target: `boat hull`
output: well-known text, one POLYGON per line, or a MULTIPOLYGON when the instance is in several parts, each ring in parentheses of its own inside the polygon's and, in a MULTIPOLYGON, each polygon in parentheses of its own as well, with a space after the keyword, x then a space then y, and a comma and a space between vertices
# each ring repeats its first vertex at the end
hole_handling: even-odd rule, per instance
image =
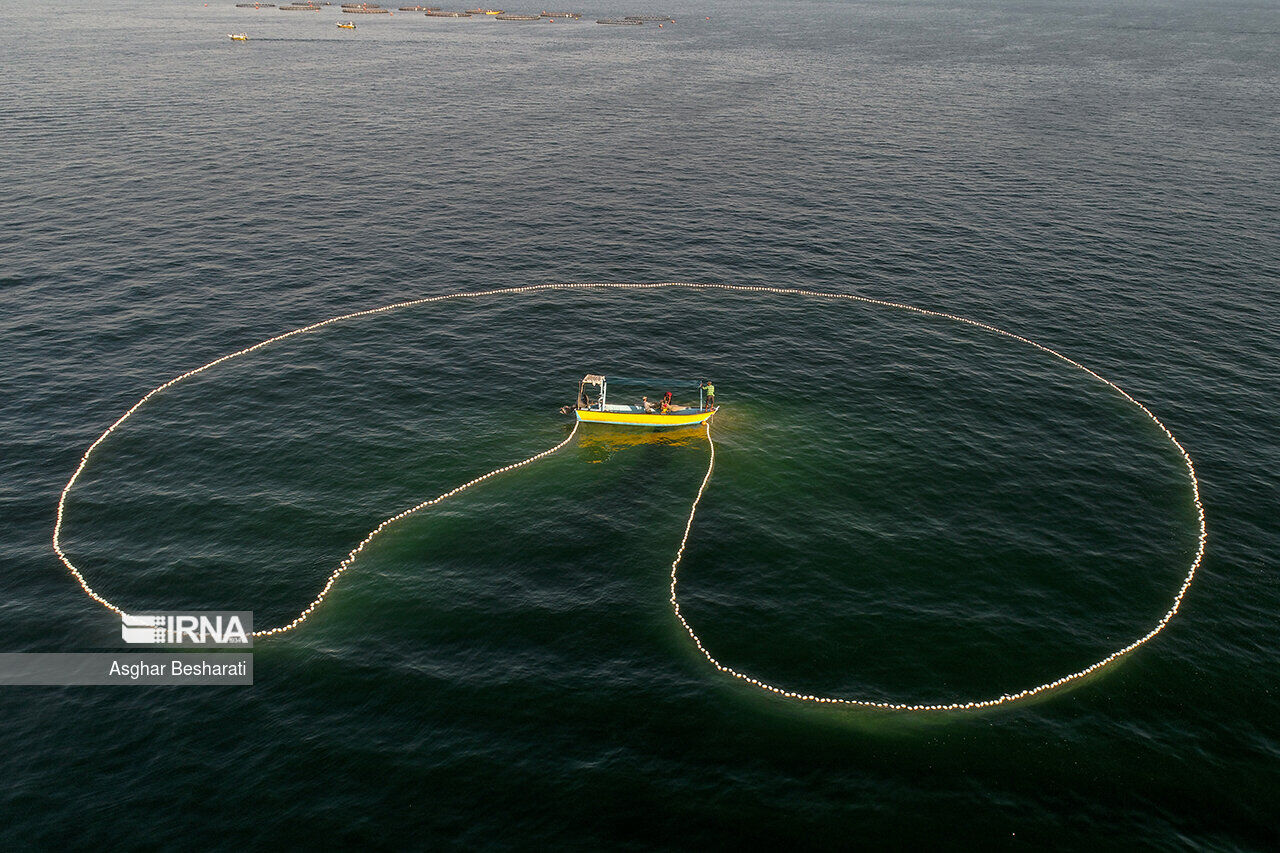
POLYGON ((657 427, 669 427, 695 425, 703 423, 715 413, 716 409, 668 414, 653 414, 638 412, 617 412, 579 409, 574 411, 579 422, 600 423, 615 425, 657 427))

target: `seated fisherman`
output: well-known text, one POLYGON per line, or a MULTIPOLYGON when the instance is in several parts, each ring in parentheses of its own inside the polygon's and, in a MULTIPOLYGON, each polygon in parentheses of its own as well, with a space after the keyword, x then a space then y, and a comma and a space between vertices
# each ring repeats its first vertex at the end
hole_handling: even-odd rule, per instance
POLYGON ((642 405, 644 413, 654 413, 655 409, 654 405, 646 396, 642 398, 642 405))

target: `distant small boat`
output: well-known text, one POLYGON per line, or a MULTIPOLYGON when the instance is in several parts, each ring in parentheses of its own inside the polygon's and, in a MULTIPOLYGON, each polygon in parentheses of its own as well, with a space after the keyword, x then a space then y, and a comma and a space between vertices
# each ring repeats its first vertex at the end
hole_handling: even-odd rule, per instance
POLYGON ((356 29, 354 22, 348 21, 341 21, 337 23, 337 28, 350 29, 356 29))
POLYGON ((247 41, 248 37, 246 33, 242 32, 238 33, 228 34, 229 38, 236 41, 247 41))

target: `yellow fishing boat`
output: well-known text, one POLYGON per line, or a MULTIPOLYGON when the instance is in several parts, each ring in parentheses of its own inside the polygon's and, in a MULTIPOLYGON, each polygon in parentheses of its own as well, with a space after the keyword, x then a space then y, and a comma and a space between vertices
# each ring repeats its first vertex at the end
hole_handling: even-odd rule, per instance
POLYGON ((602 375, 588 374, 581 380, 576 404, 571 408, 579 422, 634 426, 665 427, 696 425, 706 421, 719 409, 714 404, 714 385, 703 381, 636 379, 614 378, 614 384, 662 390, 661 396, 653 401, 642 395, 636 403, 608 402, 608 385, 611 380, 602 375), (698 391, 697 406, 675 403, 672 398, 672 388, 698 391))
POLYGON ((341 21, 337 23, 337 28, 351 29, 353 30, 357 28, 354 22, 348 21, 341 21))
POLYGON ((243 33, 239 33, 227 34, 231 40, 242 41, 247 41, 248 39, 247 34, 242 32, 243 33))

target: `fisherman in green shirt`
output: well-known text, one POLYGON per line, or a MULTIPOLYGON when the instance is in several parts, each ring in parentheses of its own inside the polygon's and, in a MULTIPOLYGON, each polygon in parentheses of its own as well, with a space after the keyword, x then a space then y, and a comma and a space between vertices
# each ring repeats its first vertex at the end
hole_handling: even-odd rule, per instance
POLYGON ((704 381, 703 386, 705 391, 707 408, 714 408, 715 402, 715 385, 708 381, 704 381))

